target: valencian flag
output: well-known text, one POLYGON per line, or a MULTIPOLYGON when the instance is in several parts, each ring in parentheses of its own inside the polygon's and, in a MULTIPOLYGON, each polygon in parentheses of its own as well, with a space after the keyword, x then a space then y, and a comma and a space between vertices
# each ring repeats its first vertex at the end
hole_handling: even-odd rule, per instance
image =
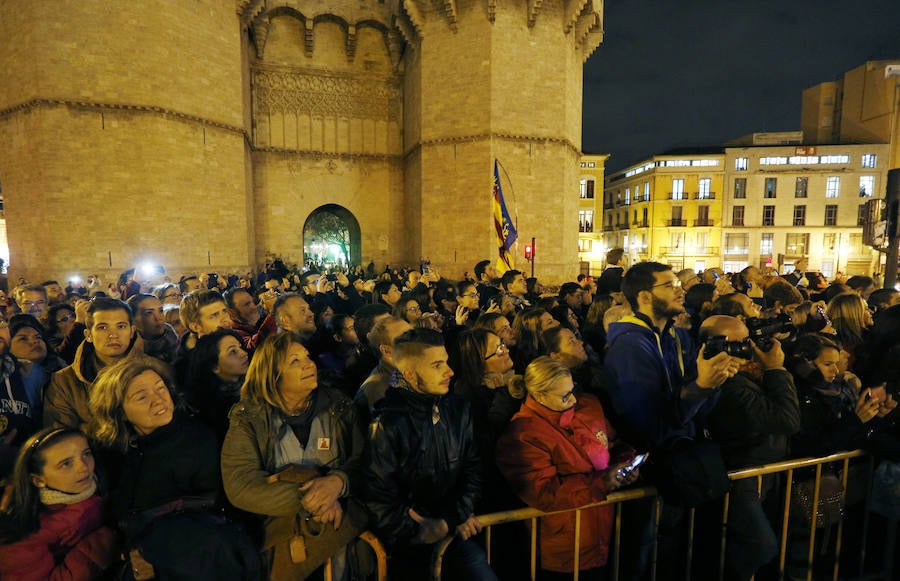
POLYGON ((500 275, 514 268, 514 261, 510 251, 517 238, 517 232, 508 212, 503 196, 498 169, 498 163, 495 158, 493 182, 493 219, 498 245, 498 257, 496 263, 496 271, 500 275))

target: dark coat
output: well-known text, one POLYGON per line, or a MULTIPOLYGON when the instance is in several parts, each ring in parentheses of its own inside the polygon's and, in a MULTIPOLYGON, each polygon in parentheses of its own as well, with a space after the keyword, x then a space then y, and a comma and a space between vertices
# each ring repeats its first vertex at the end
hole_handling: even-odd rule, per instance
POLYGON ((389 545, 410 543, 418 533, 419 525, 407 514, 410 508, 424 517, 444 519, 451 531, 473 514, 480 493, 482 481, 478 445, 474 438, 472 418, 468 402, 455 395, 437 396, 424 395, 403 387, 390 387, 376 410, 376 416, 370 427, 370 451, 366 469, 366 488, 364 498, 374 517, 379 537, 389 545))
POLYGON ((784 460, 789 454, 790 436, 798 432, 800 428, 800 414, 797 395, 791 375, 784 369, 772 369, 764 372, 761 382, 757 381, 747 373, 741 372, 725 381, 720 387, 720 395, 709 420, 709 428, 714 440, 718 441, 727 467, 732 468, 761 465, 784 460))

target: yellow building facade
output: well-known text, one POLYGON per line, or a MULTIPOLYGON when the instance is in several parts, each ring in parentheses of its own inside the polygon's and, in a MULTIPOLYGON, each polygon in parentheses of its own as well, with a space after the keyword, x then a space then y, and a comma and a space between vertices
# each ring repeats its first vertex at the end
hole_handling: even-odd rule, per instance
POLYGON ((583 154, 579 166, 579 182, 578 197, 579 201, 578 216, 578 249, 581 274, 599 274, 605 266, 605 254, 609 248, 605 244, 601 225, 602 215, 602 205, 605 170, 605 164, 609 154, 583 154))
POLYGON ((722 201, 724 180, 724 156, 721 149, 682 154, 674 153, 654 156, 607 177, 604 186, 602 231, 606 248, 621 247, 625 249, 629 264, 640 261, 651 260, 671 265, 676 271, 685 268, 700 270, 720 265, 722 201))

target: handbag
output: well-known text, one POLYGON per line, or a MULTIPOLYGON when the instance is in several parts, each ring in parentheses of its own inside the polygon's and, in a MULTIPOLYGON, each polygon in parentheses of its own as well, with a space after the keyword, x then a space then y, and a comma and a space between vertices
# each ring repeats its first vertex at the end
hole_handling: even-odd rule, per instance
MULTIPOLYGON (((323 523, 313 520, 312 515, 302 510, 296 515, 269 518, 265 526, 263 549, 268 552, 270 580, 304 580, 328 560, 335 553, 350 543, 365 530, 369 516, 363 505, 351 498, 342 502, 343 516, 340 528, 336 529, 332 523, 323 523)), ((268 482, 288 482, 300 484, 321 475, 317 468, 292 464, 284 470, 269 477, 268 482)))
POLYGON ((680 438, 670 446, 659 451, 650 463, 653 481, 664 501, 668 504, 692 508, 713 500, 721 498, 730 490, 730 482, 718 442, 704 438, 680 438))
MULTIPOLYGON (((820 480, 819 497, 816 509, 816 528, 821 529, 838 523, 844 517, 844 489, 840 478, 833 474, 822 474, 820 480)), ((791 503, 795 509, 799 511, 807 524, 811 524, 813 511, 813 501, 815 489, 815 478, 799 480, 793 484, 791 492, 791 503)))

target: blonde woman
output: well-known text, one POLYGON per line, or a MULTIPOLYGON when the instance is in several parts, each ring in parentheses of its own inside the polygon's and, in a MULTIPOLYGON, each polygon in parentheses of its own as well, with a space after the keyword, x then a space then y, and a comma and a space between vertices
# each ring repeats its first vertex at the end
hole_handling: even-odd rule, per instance
MULTIPOLYGON (((604 500, 609 493, 637 479, 637 470, 627 470, 633 451, 627 446, 614 450, 615 432, 606 419, 600 402, 592 396, 583 394, 576 397, 570 371, 564 364, 542 355, 530 363, 525 371, 524 384, 528 394, 520 410, 513 418, 497 446, 497 463, 515 493, 530 506, 548 512, 565 510, 604 500)), ((555 578, 560 574, 570 574, 574 571, 575 512, 541 518, 540 526, 540 561, 544 577, 555 578)), ((582 578, 602 578, 602 568, 606 565, 612 524, 612 507, 604 506, 582 511, 579 562, 582 578)))
POLYGON ((229 414, 230 423, 222 451, 222 474, 225 490, 231 503, 238 508, 265 517, 266 542, 264 558, 268 560, 271 579, 301 579, 309 575, 331 555, 337 580, 349 574, 356 564, 347 559, 343 548, 365 527, 366 511, 347 497, 359 486, 360 464, 364 441, 350 401, 338 391, 318 386, 316 365, 299 336, 291 332, 269 337, 258 347, 248 369, 239 402, 229 414), (297 563, 292 561, 292 538, 304 537, 307 559, 297 563), (315 535, 315 531, 297 529, 301 520, 308 527, 321 528, 321 534, 315 535), (303 468, 310 468, 308 476, 302 476, 303 468))
POLYGON ((211 429, 184 416, 168 366, 153 357, 140 356, 121 361, 102 370, 91 390, 90 405, 94 420, 92 430, 94 439, 106 447, 124 453, 118 484, 110 497, 114 518, 123 525, 127 547, 135 573, 150 566, 158 578, 220 579, 225 578, 260 579, 260 567, 255 549, 239 527, 223 521, 216 510, 219 473, 217 440, 211 429))
POLYGON ((829 302, 825 311, 833 326, 844 349, 852 355, 868 334, 868 329, 873 325, 873 319, 863 298, 858 293, 850 292, 835 296, 829 302))

